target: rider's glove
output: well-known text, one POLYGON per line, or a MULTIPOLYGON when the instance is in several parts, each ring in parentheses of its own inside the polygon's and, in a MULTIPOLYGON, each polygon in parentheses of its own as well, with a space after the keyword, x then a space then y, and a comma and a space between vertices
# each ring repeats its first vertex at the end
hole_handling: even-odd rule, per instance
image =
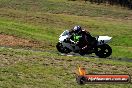
POLYGON ((64 39, 65 44, 66 43, 69 43, 70 39, 68 38, 66 39, 64 39))
POLYGON ((77 46, 79 42, 80 41, 78 41, 74 43, 76 44, 77 46))

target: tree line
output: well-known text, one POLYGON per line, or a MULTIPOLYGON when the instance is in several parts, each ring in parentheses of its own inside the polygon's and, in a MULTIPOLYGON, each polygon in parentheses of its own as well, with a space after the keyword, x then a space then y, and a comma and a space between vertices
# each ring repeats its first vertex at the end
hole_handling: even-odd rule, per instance
MULTIPOLYGON (((122 7, 127 7, 131 9, 132 9, 132 0, 81 0, 87 2, 88 1, 92 3, 102 4, 101 3, 112 5, 120 5, 122 7)), ((73 1, 77 1, 75 0, 70 0, 73 1)))

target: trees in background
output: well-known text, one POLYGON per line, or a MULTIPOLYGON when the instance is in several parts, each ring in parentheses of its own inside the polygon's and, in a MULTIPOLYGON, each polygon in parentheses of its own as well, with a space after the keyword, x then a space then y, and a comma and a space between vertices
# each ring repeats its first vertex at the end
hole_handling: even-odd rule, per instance
MULTIPOLYGON (((120 5, 122 7, 127 7, 131 9, 132 9, 132 0, 89 0, 91 3, 95 3, 99 4, 103 3, 113 5, 120 5)), ((87 0, 87 1, 88 1, 88 0, 87 0)))
MULTIPOLYGON (((101 4, 102 3, 112 5, 120 5, 122 7, 127 7, 131 9, 132 9, 132 0, 81 0, 87 2, 88 1, 92 3, 93 4, 94 3, 101 4)), ((78 1, 76 0, 68 0, 71 1, 78 1)))

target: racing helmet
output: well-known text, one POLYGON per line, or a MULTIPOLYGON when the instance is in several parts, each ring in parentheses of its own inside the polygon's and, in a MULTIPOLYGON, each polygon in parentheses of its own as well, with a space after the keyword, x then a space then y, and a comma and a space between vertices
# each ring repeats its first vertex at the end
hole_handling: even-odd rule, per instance
POLYGON ((73 31, 76 33, 78 33, 83 29, 79 26, 74 26, 73 31))

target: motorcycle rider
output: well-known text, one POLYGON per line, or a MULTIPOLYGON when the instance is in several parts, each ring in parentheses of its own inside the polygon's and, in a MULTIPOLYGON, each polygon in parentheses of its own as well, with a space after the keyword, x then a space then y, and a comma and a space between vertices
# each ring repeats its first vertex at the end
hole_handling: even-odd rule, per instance
POLYGON ((69 34, 71 35, 71 39, 76 42, 77 42, 77 46, 78 45, 80 49, 80 53, 85 54, 83 53, 87 53, 85 52, 89 50, 92 48, 93 48, 93 47, 95 44, 96 39, 93 37, 92 37, 90 33, 85 30, 80 27, 82 26, 74 26, 74 28, 70 30, 69 34))

